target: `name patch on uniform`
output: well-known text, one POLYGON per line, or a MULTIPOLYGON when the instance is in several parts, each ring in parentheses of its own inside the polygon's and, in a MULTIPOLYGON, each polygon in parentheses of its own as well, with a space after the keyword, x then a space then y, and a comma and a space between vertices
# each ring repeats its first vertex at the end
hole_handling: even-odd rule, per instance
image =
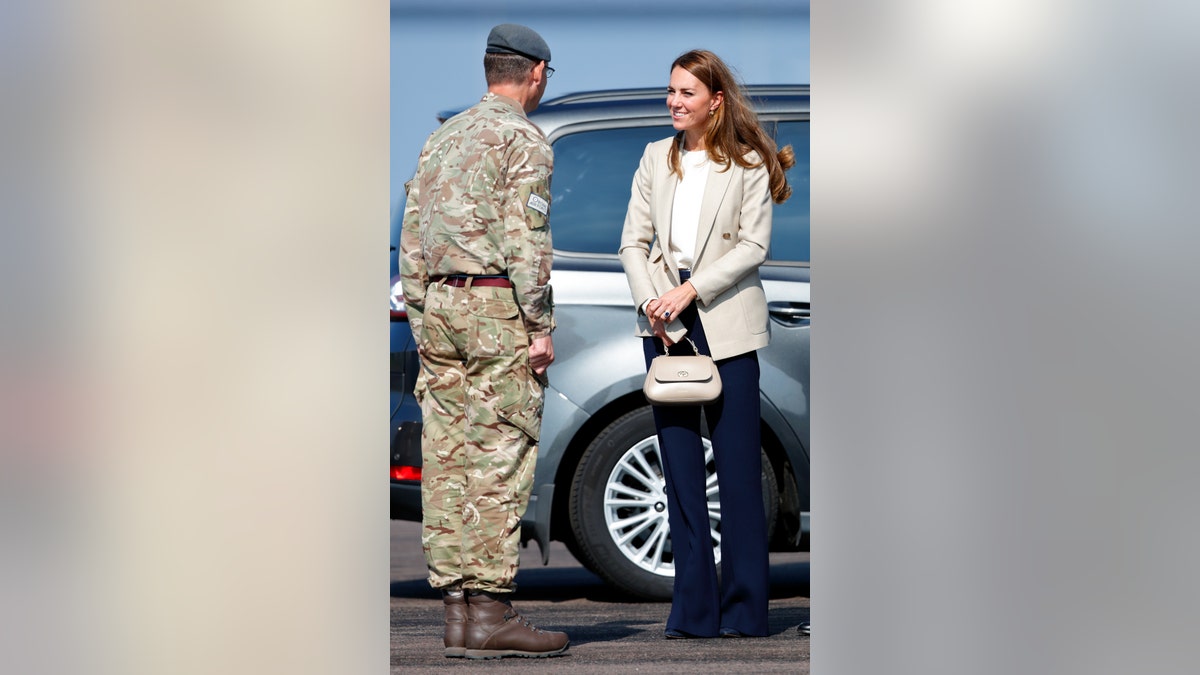
POLYGON ((545 199, 536 194, 531 193, 527 201, 527 207, 536 211, 537 211, 543 215, 548 215, 549 202, 545 199))

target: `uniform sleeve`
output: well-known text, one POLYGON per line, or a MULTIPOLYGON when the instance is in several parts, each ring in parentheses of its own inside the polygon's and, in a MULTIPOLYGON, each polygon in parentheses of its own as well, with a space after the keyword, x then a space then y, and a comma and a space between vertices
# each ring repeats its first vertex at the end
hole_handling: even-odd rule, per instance
POLYGON ((404 209, 399 255, 399 264, 402 288, 410 325, 414 337, 419 339, 422 327, 425 304, 425 292, 429 281, 421 244, 418 181, 414 179, 405 184, 407 194, 404 209))
POLYGON ((505 207, 504 255, 510 280, 522 312, 526 330, 531 339, 548 336, 555 327, 550 276, 553 256, 549 214, 551 197, 550 188, 553 160, 552 149, 542 141, 517 147, 510 159, 508 169, 507 197, 505 207))

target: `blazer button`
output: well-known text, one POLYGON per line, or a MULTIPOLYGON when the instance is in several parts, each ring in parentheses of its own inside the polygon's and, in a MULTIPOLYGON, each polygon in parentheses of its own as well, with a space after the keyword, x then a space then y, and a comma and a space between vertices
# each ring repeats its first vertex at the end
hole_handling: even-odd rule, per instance
POLYGON ((722 236, 723 239, 728 240, 731 238, 731 234, 729 233, 724 233, 722 236))

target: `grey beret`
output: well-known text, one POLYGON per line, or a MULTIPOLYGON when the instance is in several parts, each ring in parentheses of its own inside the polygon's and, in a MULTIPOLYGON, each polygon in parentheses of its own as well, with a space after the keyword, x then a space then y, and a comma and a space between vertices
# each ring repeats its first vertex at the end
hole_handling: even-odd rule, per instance
POLYGON ((486 53, 511 53, 521 55, 536 61, 544 61, 549 62, 551 58, 550 48, 543 38, 536 32, 525 26, 517 24, 501 24, 494 27, 488 35, 486 53))

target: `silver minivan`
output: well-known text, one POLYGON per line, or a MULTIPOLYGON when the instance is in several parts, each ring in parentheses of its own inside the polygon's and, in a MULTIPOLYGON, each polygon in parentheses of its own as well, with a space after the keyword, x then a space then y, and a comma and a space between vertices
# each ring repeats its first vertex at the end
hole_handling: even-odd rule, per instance
MULTIPOLYGON (((623 271, 616 254, 633 176, 646 144, 673 134, 662 88, 578 93, 543 102, 529 117, 545 132, 555 150, 551 222, 555 253, 552 277, 556 307, 555 364, 551 366, 533 494, 522 525, 522 541, 536 540, 547 563, 550 540, 562 541, 580 562, 616 588, 646 599, 670 599, 674 573, 661 466, 651 411, 641 391, 645 370, 640 339, 633 336, 635 311, 623 271)), ((764 502, 772 550, 805 550, 809 523, 809 89, 806 85, 748 86, 760 119, 781 145, 792 144, 798 161, 787 175, 794 191, 790 201, 774 207, 772 241, 768 260, 760 269, 771 317, 771 345, 760 351, 764 502)), ((420 414, 411 394, 417 363, 396 276, 392 277, 392 518, 420 519, 420 414)), ((709 502, 713 544, 719 563, 721 527, 717 477, 709 449, 709 502)), ((392 271, 395 275, 401 210, 392 223, 392 271)))

